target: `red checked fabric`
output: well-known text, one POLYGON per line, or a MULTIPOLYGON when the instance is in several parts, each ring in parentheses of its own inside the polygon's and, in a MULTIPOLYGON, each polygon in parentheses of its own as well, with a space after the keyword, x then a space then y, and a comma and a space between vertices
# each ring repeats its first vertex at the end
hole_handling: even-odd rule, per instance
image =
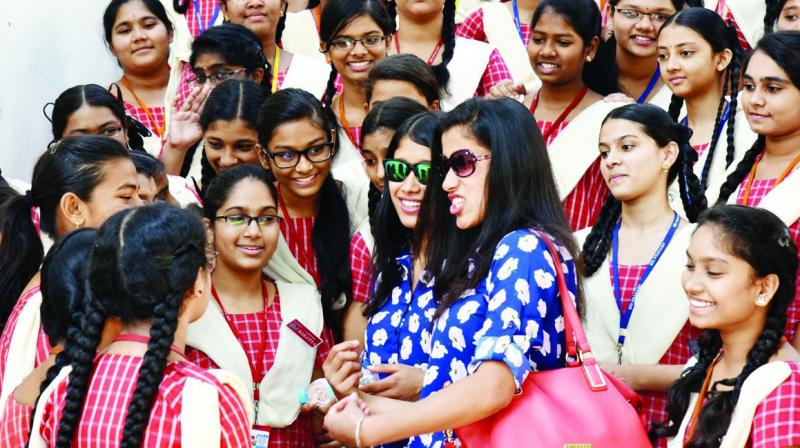
MULTIPOLYGON (((598 158, 589 168, 572 191, 563 202, 566 217, 572 230, 577 231, 593 225, 596 221, 609 191, 602 176, 598 158)), ((549 135, 545 143, 549 147, 558 135, 562 131, 568 126, 569 122, 564 120, 558 128, 549 135)), ((547 133, 555 122, 536 120, 542 134, 547 133)))
MULTIPOLYGON (((151 448, 181 445, 181 426, 182 390, 187 378, 194 378, 216 385, 219 391, 221 436, 221 447, 237 447, 250 446, 249 433, 250 429, 245 408, 237 393, 228 386, 221 385, 216 378, 204 370, 187 361, 179 361, 168 364, 150 415, 149 423, 143 437, 143 447, 151 448)), ((97 357, 94 363, 95 367, 87 392, 81 418, 76 431, 75 446, 88 446, 100 448, 118 447, 122 436, 127 408, 134 392, 142 357, 104 354, 97 357)), ((59 417, 63 409, 68 377, 58 384, 55 395, 49 398, 44 409, 42 424, 39 430, 48 446, 53 446, 59 425, 59 417)))
MULTIPOLYGON (((126 114, 134 118, 140 122, 151 131, 152 135, 157 136, 155 129, 158 127, 148 116, 142 108, 132 105, 126 101, 124 103, 126 114)), ((163 125, 165 109, 164 107, 150 107, 149 110, 158 125, 163 125)))
MULTIPOLYGON (((35 294, 25 294, 16 303, 7 321, 0 338, 0 381, 4 375, 9 353, 11 340, 21 312, 29 301, 35 294)), ((50 347, 48 339, 43 330, 40 328, 37 340, 35 363, 34 367, 39 366, 49 355, 50 347)))
POLYGON ((730 10, 725 0, 719 0, 716 10, 717 14, 724 19, 726 23, 730 20, 732 22, 736 32, 739 43, 745 53, 749 52, 751 48, 746 38, 740 28, 736 20, 730 10))
MULTIPOLYGON (((659 361, 659 364, 672 365, 685 365, 693 355, 688 341, 699 338, 700 331, 687 322, 669 348, 659 361)), ((633 293, 641 277, 647 269, 647 265, 619 265, 619 276, 622 301, 622 308, 627 307, 633 293)), ((669 418, 666 410, 667 404, 667 397, 665 392, 642 392, 641 394, 643 408, 648 422, 664 422, 669 418)), ((661 438, 655 446, 661 448, 666 447, 666 439, 661 438)), ((611 268, 609 268, 609 278, 613 279, 611 268)))
MULTIPOLYGON (((474 96, 482 97, 488 95, 494 85, 506 80, 514 80, 505 62, 499 52, 495 49, 491 54, 486 68, 483 74, 479 85, 474 96)), ((454 74, 450 73, 452 77, 454 74)))
POLYGON ((792 374, 782 385, 777 388, 758 406, 754 417, 750 443, 752 448, 764 448, 794 446, 800 445, 800 401, 800 362, 789 362, 792 374))
MULTIPOLYGON (((465 19, 456 29, 456 36, 472 39, 484 42, 489 42, 484 30, 484 16, 482 8, 478 8, 465 19)), ((526 23, 521 23, 520 26, 523 37, 523 44, 527 47, 531 40, 532 32, 531 24, 526 23)))
MULTIPOLYGON (((264 353, 264 373, 272 368, 277 352, 282 322, 280 303, 280 297, 276 294, 272 305, 266 309, 266 321, 262 321, 262 313, 251 313, 229 314, 231 322, 243 339, 242 342, 245 352, 249 359, 254 359, 259 353, 262 336, 266 334, 267 344, 264 353)), ((312 422, 310 414, 301 413, 291 425, 285 428, 274 428, 270 434, 270 447, 307 448, 312 448, 316 447, 312 429, 312 422)), ((187 358, 204 369, 219 368, 206 354, 199 350, 187 347, 187 358)), ((322 335, 323 342, 317 349, 315 367, 321 369, 333 343, 329 331, 325 330, 322 335)))
MULTIPOLYGON (((200 15, 203 22, 202 26, 205 30, 214 15, 215 8, 219 5, 219 0, 198 0, 197 2, 200 7, 200 15)), ((193 38, 197 38, 200 34, 200 28, 195 11, 195 2, 187 0, 188 2, 188 7, 184 15, 193 38)))
MULTIPOLYGON (((281 230, 293 255, 303 268, 317 280, 317 286, 319 286, 319 275, 311 237, 313 229, 314 217, 304 218, 284 218, 280 224, 281 230), (307 258, 301 255, 307 253, 307 258)), ((364 303, 368 301, 371 281, 371 256, 366 244, 360 235, 356 234, 351 240, 350 247, 350 256, 353 296, 353 300, 364 303)))
MULTIPOLYGON (((747 179, 745 179, 741 185, 737 199, 737 204, 756 207, 776 183, 776 179, 758 179, 753 181, 750 192, 749 204, 743 204, 745 186, 747 179)), ((787 320, 785 332, 785 336, 789 341, 793 340, 800 318, 800 281, 796 286, 795 298, 789 306, 787 310, 787 320)), ((796 245, 800 243, 800 219, 789 226, 789 232, 796 245)), ((796 172, 790 175, 800 175, 796 172)))
POLYGON ((0 447, 23 447, 27 443, 33 410, 33 406, 26 406, 18 402, 12 395, 8 398, 3 416, 0 422, 0 447))

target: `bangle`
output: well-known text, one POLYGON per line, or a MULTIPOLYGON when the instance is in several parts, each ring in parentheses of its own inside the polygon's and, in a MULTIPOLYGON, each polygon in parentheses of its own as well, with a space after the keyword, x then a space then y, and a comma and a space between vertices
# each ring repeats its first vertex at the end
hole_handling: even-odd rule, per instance
POLYGON ((355 440, 356 448, 362 448, 361 441, 361 430, 362 424, 364 420, 366 417, 366 415, 362 415, 358 421, 356 426, 355 433, 355 437, 354 435, 355 440))

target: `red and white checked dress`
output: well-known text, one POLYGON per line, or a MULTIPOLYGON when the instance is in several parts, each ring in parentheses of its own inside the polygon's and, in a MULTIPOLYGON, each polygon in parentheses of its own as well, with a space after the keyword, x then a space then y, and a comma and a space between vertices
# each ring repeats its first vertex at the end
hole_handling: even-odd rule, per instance
MULTIPOLYGON (((279 294, 276 293, 272 305, 266 308, 264 313, 260 312, 232 314, 227 315, 239 334, 243 339, 241 343, 249 360, 258 357, 262 342, 266 336, 266 347, 264 351, 263 368, 262 376, 272 368, 277 352, 282 322, 279 294), (262 319, 266 313, 266 320, 262 319)), ((305 413, 300 413, 295 421, 289 426, 285 428, 273 428, 270 432, 269 446, 277 448, 316 448, 316 443, 312 428, 312 421, 311 414, 305 413)), ((204 352, 187 347, 187 358, 204 369, 219 368, 204 352)), ((317 355, 314 366, 321 369, 332 345, 332 340, 329 336, 331 332, 323 330, 322 344, 317 348, 317 355)))
MULTIPOLYGON (((744 194, 747 176, 739 188, 739 192, 736 203, 739 205, 744 205, 756 207, 766 195, 773 187, 777 179, 757 179, 753 181, 750 192, 748 205, 744 203, 744 194)), ((787 320, 785 332, 785 337, 792 342, 800 319, 800 282, 797 282, 794 299, 790 304, 787 310, 787 320)), ((791 237, 796 245, 800 245, 800 220, 793 223, 788 229, 791 237)), ((800 174, 796 169, 791 175, 795 176, 800 174)))
MULTIPOLYGON (((288 245, 291 252, 300 265, 314 278, 318 288, 321 283, 312 241, 312 234, 315 217, 293 218, 284 217, 280 224, 281 231, 288 245)), ((352 238, 349 248, 352 280, 352 296, 354 301, 365 303, 369 300, 369 292, 371 281, 371 257, 369 249, 360 234, 356 233, 352 238)))
MULTIPOLYGON (((147 107, 155 121, 151 120, 149 116, 145 113, 144 109, 125 101, 124 103, 126 114, 136 119, 149 129, 153 136, 158 136, 156 130, 159 126, 164 127, 165 113, 165 107, 147 107)), ((162 134, 162 141, 164 136, 162 134)))
MULTIPOLYGON (((570 193, 563 202, 564 211, 571 229, 576 231, 593 226, 609 192, 600 170, 599 152, 598 157, 590 166, 570 193)), ((561 131, 563 131, 570 123, 564 120, 557 129, 552 132, 545 143, 549 147, 561 131)), ((549 131, 554 122, 537 120, 537 124, 542 134, 549 131)), ((589 151, 596 151, 596 148, 584 148, 589 151)))
MULTIPOLYGON (((181 360, 167 364, 150 416, 149 422, 144 434, 142 446, 148 448, 181 446, 181 429, 182 391, 187 378, 194 378, 217 386, 219 397, 219 409, 221 433, 220 447, 250 448, 250 427, 244 405, 236 392, 227 385, 222 385, 214 376, 188 361, 181 360)), ((143 357, 115 354, 99 354, 94 361, 94 370, 87 390, 79 424, 76 429, 73 447, 107 448, 118 447, 122 437, 128 406, 133 395, 143 357)), ((45 404, 41 426, 37 428, 48 446, 55 446, 60 416, 63 410, 68 377, 62 380, 45 404)))
MULTIPOLYGON (((205 31, 214 23, 209 23, 214 16, 214 11, 218 8, 220 3, 219 0, 195 0, 200 7, 200 15, 202 22, 203 20, 202 27, 205 31)), ((197 38, 201 33, 196 11, 195 8, 195 1, 188 1, 188 7, 184 15, 186 21, 191 34, 193 38, 197 38)), ((223 14, 220 10, 219 15, 223 14)))
POLYGON ((765 448, 795 446, 800 446, 800 362, 787 362, 791 369, 791 375, 784 382, 762 401, 756 410, 751 431, 750 448, 765 448))
MULTIPOLYGON (((7 364, 15 361, 8 359, 11 341, 20 315, 25 306, 33 297, 42 295, 38 286, 35 286, 22 295, 13 308, 0 337, 0 387, 2 384, 2 380, 5 374, 7 364)), ((38 366, 46 360, 50 353, 50 345, 47 336, 40 327, 36 348, 36 354, 34 368, 38 366)))
MULTIPOLYGON (((484 28, 484 14, 482 8, 478 8, 467 17, 456 29, 456 36, 462 37, 488 43, 488 38, 485 33, 484 28)), ((532 33, 532 28, 530 23, 521 23, 520 28, 522 35, 523 44, 526 48, 531 41, 532 33)))
POLYGON ((8 397, 2 418, 0 421, 0 448, 16 448, 25 446, 28 440, 30 426, 32 418, 33 407, 20 404, 12 395, 8 397))
MULTIPOLYGON (((671 345, 659 361, 659 364, 668 365, 685 365, 693 355, 691 351, 689 341, 698 339, 702 332, 687 321, 671 345)), ((648 423, 655 422, 665 423, 668 417, 667 410, 667 392, 641 392, 642 405, 648 423)), ((647 269, 647 265, 619 265, 619 279, 622 301, 622 309, 626 308, 641 277, 647 269)), ((660 448, 666 447, 667 438, 657 440, 656 446, 660 448)), ((609 266, 609 275, 613 283, 613 269, 609 266)))

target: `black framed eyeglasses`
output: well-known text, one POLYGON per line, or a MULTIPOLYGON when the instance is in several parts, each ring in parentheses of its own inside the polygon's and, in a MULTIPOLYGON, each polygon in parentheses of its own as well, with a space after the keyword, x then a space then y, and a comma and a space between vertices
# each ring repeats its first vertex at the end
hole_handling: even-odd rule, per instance
POLYGON ((657 12, 649 13, 630 8, 624 8, 614 7, 615 11, 623 16, 627 19, 634 21, 641 21, 646 15, 654 25, 661 26, 673 16, 671 15, 657 12))
POLYGON ((397 159, 386 159, 384 162, 385 178, 392 182, 403 182, 408 176, 412 171, 420 184, 427 186, 430 174, 431 162, 427 161, 411 164, 405 161, 397 159))
POLYGON ((472 175, 475 171, 477 162, 492 159, 490 154, 478 156, 468 149, 460 149, 451 154, 449 158, 442 155, 441 160, 442 174, 444 177, 451 168, 456 175, 463 178, 472 175))
POLYGON ((366 48, 374 48, 384 43, 387 37, 383 35, 370 35, 359 39, 345 37, 333 39, 330 44, 330 47, 337 50, 351 50, 355 47, 357 43, 361 43, 366 48))
POLYGON ((267 149, 264 150, 265 155, 271 158, 276 167, 281 168, 290 168, 295 167, 303 156, 312 163, 322 163, 332 158, 334 154, 333 143, 334 142, 330 141, 323 144, 311 146, 303 150, 282 150, 273 152, 267 149))
POLYGON ((235 215, 225 215, 215 216, 215 220, 224 220, 229 226, 238 227, 242 226, 247 227, 254 221, 256 222, 259 228, 266 228, 278 223, 282 220, 281 216, 268 214, 257 216, 253 216, 237 214, 235 215))
POLYGON ((221 71, 213 74, 207 75, 203 73, 199 72, 193 72, 193 77, 189 79, 190 82, 193 81, 199 84, 203 84, 207 81, 214 83, 219 83, 231 78, 236 75, 245 71, 246 71, 246 67, 230 71, 221 71))

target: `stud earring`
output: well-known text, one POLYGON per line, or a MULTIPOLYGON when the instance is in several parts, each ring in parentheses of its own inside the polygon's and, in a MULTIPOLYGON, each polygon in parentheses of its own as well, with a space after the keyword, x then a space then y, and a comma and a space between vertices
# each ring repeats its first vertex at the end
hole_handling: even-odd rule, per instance
POLYGON ((593 59, 589 56, 586 57, 586 62, 591 62, 592 60, 593 59))
POLYGON ((759 306, 765 306, 767 303, 767 297, 765 294, 761 294, 757 296, 755 303, 759 306))

